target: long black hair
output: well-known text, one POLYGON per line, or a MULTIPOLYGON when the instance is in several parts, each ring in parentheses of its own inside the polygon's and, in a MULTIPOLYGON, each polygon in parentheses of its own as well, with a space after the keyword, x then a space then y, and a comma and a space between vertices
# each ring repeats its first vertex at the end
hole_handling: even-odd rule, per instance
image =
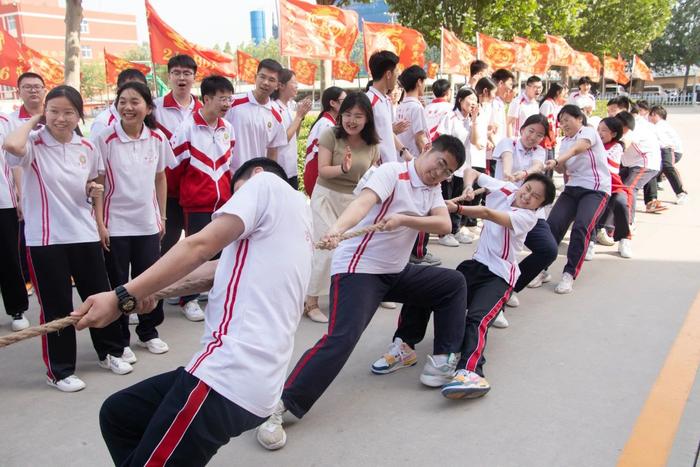
POLYGON ((365 124, 359 135, 367 145, 374 145, 379 144, 379 138, 375 126, 373 113, 371 104, 366 94, 359 92, 349 92, 340 107, 337 123, 334 128, 334 132, 337 139, 347 138, 348 135, 342 124, 342 114, 357 106, 365 115, 365 124))
POLYGON ((557 116, 557 122, 561 121, 562 114, 566 114, 576 119, 582 120, 583 126, 587 126, 587 119, 585 114, 578 105, 568 104, 564 105, 557 116))
POLYGON ((458 92, 455 98, 455 104, 453 110, 457 110, 461 112, 461 103, 467 96, 474 95, 478 97, 473 89, 469 87, 462 87, 458 92))
MULTIPOLYGON (((278 85, 285 85, 295 76, 295 72, 290 69, 284 68, 279 72, 278 79, 278 85)), ((271 94, 270 99, 275 100, 279 99, 280 93, 279 87, 271 94)))
POLYGON ((117 92, 115 100, 115 107, 118 103, 121 95, 126 89, 131 89, 138 93, 145 101, 147 108, 152 111, 144 117, 144 125, 153 130, 157 129, 157 122, 154 113, 155 107, 150 90, 146 85, 138 81, 129 81, 120 87, 117 92))
POLYGON ((539 102, 540 107, 547 99, 555 99, 566 87, 565 85, 555 82, 551 83, 546 93, 539 102))
POLYGON ((345 92, 342 88, 336 86, 332 86, 325 89, 322 94, 321 100, 322 108, 319 114, 316 119, 311 126, 311 128, 319 121, 323 114, 332 110, 331 103, 333 101, 338 101, 341 95, 345 92))
POLYGON ((621 141, 624 132, 623 125, 622 121, 616 117, 607 117, 602 119, 599 125, 604 124, 612 132, 613 136, 611 143, 617 143, 624 147, 623 143, 621 141))
MULTIPOLYGON (((45 109, 50 100, 61 97, 65 97, 79 114, 80 120, 84 122, 84 113, 83 100, 81 94, 74 88, 68 85, 59 85, 47 93, 44 105, 45 109)), ((83 136, 78 124, 74 130, 79 136, 83 136)))

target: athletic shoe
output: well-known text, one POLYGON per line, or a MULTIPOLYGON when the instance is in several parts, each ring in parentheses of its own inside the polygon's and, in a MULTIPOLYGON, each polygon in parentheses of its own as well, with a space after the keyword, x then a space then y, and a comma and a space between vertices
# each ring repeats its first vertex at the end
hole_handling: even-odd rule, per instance
POLYGON ((17 313, 13 315, 13 320, 11 326, 12 331, 20 331, 25 329, 29 327, 30 323, 23 313, 17 313))
POLYGON ((461 244, 460 243, 455 237, 453 234, 449 234, 439 237, 438 242, 440 245, 448 247, 457 247, 461 244))
POLYGON ((208 301, 209 294, 208 292, 204 292, 204 293, 199 294, 198 299, 198 301, 204 301, 204 302, 208 301))
POLYGON ((420 382, 425 385, 431 387, 440 387, 450 382, 454 374, 456 366, 459 360, 459 354, 451 353, 447 355, 428 355, 420 377, 420 382))
POLYGON ((682 192, 677 195, 677 199, 676 204, 679 205, 684 205, 689 201, 689 197, 687 193, 683 192, 682 192))
POLYGON ((610 246, 614 245, 615 241, 608 234, 606 230, 607 229, 601 229, 597 231, 596 238, 596 243, 600 244, 604 246, 610 246))
POLYGON ((130 364, 136 363, 138 360, 136 356, 132 350, 129 346, 125 346, 123 352, 121 359, 130 364))
POLYGON ((585 261, 589 261, 593 260, 595 253, 595 242, 591 241, 592 242, 589 242, 587 250, 585 256, 585 261))
POLYGON ((256 429, 256 437, 259 443, 265 448, 269 450, 275 450, 280 449, 286 445, 286 433, 283 427, 283 415, 286 410, 282 401, 280 400, 272 415, 262 424, 256 429))
POLYGON ((451 399, 476 398, 484 396, 490 389, 490 385, 486 379, 471 371, 465 369, 461 369, 456 372, 451 382, 443 386, 441 392, 444 397, 451 399))
POLYGON ((134 313, 132 313, 128 315, 128 324, 131 325, 138 325, 139 323, 139 319, 138 314, 134 313))
POLYGON ((390 309, 396 309, 397 307, 397 306, 395 302, 380 302, 380 306, 383 308, 390 309))
POLYGON ((165 353, 169 351, 169 346, 162 340, 158 338, 153 338, 146 341, 138 341, 138 345, 145 348, 150 352, 154 354, 161 354, 165 353))
POLYGON ((550 282, 552 278, 551 274, 547 270, 543 270, 528 284, 528 288, 537 288, 541 287, 545 283, 550 282))
POLYGON ((181 308, 183 313, 187 319, 194 322, 203 321, 205 317, 204 312, 196 300, 193 300, 188 302, 181 308))
POLYGON ((423 256, 422 261, 424 263, 431 266, 437 266, 441 264, 441 259, 428 252, 423 256))
POLYGON ((173 297, 165 299, 165 301, 167 304, 175 306, 180 304, 180 297, 173 297))
POLYGON ((560 281, 555 288, 555 292, 559 294, 567 294, 572 292, 574 279, 570 273, 564 273, 560 281))
POLYGON ((512 292, 507 302, 506 303, 507 306, 514 308, 518 307, 520 305, 518 297, 516 293, 512 292))
POLYGON ((626 238, 619 241, 618 250, 619 253, 622 258, 632 258, 632 255, 631 240, 626 238))
POLYGON ((80 379, 76 375, 71 375, 61 380, 55 381, 47 378, 47 384, 52 387, 56 388, 63 392, 76 392, 81 390, 85 388, 86 384, 80 379))
POLYGON ((105 359, 99 361, 99 366, 105 369, 107 369, 118 375, 124 375, 130 373, 133 369, 132 365, 123 360, 122 358, 113 356, 108 354, 105 359))
POLYGON ((499 329, 504 329, 508 327, 509 327, 509 323, 504 314, 503 310, 501 310, 496 317, 492 322, 492 326, 499 329))
POLYGON ((377 360, 371 366, 371 372, 375 374, 388 374, 396 371, 402 368, 413 366, 417 363, 417 357, 415 351, 409 346, 397 337, 390 345, 387 353, 377 360))
POLYGON ((460 229, 460 231, 455 235, 455 239, 461 244, 470 244, 474 242, 475 236, 466 228, 464 227, 460 229))

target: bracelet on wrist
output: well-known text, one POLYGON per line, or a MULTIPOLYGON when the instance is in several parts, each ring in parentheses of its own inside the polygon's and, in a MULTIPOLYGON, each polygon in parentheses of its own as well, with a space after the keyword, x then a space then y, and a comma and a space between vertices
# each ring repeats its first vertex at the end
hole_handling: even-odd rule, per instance
POLYGON ((349 169, 347 172, 345 169, 343 164, 340 165, 341 171, 344 175, 345 174, 349 173, 349 169))

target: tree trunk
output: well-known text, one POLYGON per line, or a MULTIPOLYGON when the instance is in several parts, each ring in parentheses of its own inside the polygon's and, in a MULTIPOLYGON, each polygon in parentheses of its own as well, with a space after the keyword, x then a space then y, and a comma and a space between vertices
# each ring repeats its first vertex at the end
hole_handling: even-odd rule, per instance
POLYGON ((681 94, 685 92, 686 92, 686 90, 688 85, 690 68, 690 64, 686 64, 685 71, 683 86, 681 90, 681 94))
POLYGON ((83 17, 82 0, 66 0, 66 11, 65 22, 66 26, 65 39, 65 52, 64 69, 65 83, 80 91, 80 60, 81 56, 80 41, 80 28, 83 17))

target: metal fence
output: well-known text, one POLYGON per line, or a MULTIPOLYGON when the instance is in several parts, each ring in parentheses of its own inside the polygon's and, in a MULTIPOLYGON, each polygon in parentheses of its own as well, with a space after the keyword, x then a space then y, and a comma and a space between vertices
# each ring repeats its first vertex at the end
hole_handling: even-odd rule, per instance
MULTIPOLYGON (((690 106, 700 104, 700 98, 697 93, 686 93, 671 95, 662 95, 647 93, 634 93, 630 94, 624 94, 634 101, 644 99, 651 105, 676 106, 690 106)), ((620 94, 615 93, 605 93, 598 95, 598 99, 606 101, 620 94)))

